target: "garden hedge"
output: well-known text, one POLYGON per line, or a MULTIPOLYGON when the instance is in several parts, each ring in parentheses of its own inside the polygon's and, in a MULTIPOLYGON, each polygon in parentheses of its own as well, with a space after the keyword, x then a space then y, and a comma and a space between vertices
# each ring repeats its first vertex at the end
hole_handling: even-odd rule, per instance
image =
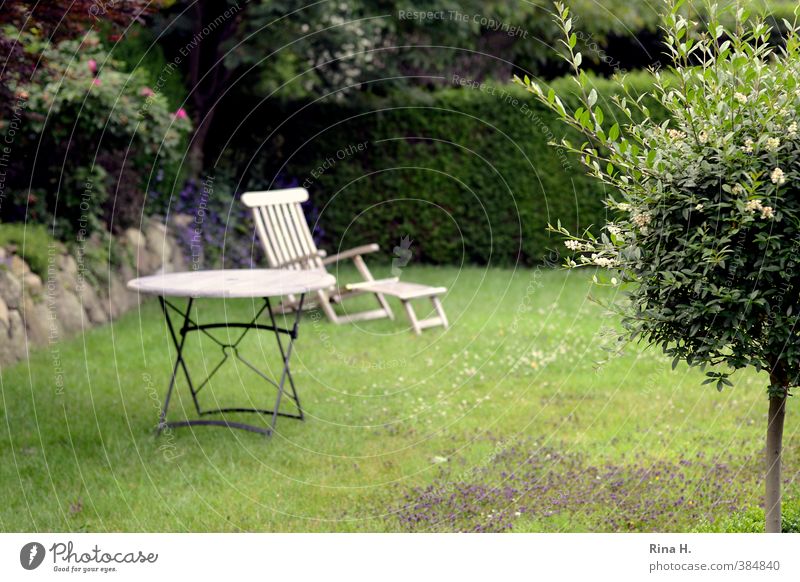
MULTIPOLYGON (((434 263, 539 264, 561 245, 546 230, 547 223, 559 221, 574 231, 604 221, 603 191, 585 176, 579 161, 547 144, 564 136, 567 130, 561 122, 516 86, 491 84, 463 86, 457 77, 453 88, 431 93, 410 94, 367 108, 324 99, 317 102, 288 105, 274 130, 253 138, 264 147, 253 159, 245 183, 249 189, 274 188, 291 182, 308 188, 313 202, 307 213, 316 224, 316 235, 328 251, 376 241, 390 257, 396 247, 410 246, 414 260, 434 263), (282 144, 278 153, 274 143, 282 144)), ((599 105, 611 96, 612 84, 598 78, 599 105)), ((629 78, 634 92, 646 87, 650 80, 644 74, 629 78)), ((259 144, 231 146, 252 156, 259 144)), ((558 79, 562 94, 567 86, 558 79)))

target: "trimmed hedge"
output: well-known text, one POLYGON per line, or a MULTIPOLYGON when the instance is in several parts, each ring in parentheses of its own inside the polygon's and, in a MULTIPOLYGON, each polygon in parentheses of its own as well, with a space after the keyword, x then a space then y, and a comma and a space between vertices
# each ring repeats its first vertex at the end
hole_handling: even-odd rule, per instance
MULTIPOLYGON (((546 232, 546 223, 560 221, 572 231, 604 221, 603 187, 586 177, 578 160, 547 144, 564 136, 567 128, 517 86, 487 84, 481 87, 459 87, 375 105, 368 109, 337 103, 295 104, 286 108, 283 122, 272 135, 252 138, 273 148, 249 167, 248 189, 274 188, 274 176, 289 177, 310 191, 313 204, 308 215, 317 223, 317 236, 328 251, 376 241, 389 256, 409 238, 414 259, 433 263, 538 264, 561 245, 546 232), (281 153, 275 153, 274 143, 282 143, 281 153)), ((614 84, 598 79, 599 104, 610 97, 614 84)), ((640 74, 629 79, 634 91, 650 85, 649 78, 640 74)), ((236 145, 251 156, 257 147, 236 145)), ((572 83, 562 79, 555 84, 572 83)))

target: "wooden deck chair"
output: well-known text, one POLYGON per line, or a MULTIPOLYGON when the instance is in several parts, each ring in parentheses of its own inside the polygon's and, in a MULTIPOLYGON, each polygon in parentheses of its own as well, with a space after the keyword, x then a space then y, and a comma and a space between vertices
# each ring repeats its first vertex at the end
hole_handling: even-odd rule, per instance
MULTIPOLYGON (((376 282, 361 255, 376 252, 379 248, 377 244, 364 245, 328 257, 324 251, 317 249, 300 205, 310 197, 304 188, 291 188, 280 190, 249 192, 242 195, 241 201, 252 210, 259 239, 271 268, 301 269, 323 269, 342 260, 351 259, 362 277, 364 283, 376 282)), ((371 291, 357 284, 351 288, 333 288, 317 292, 317 301, 307 306, 318 306, 332 322, 339 324, 387 317, 394 320, 393 313, 383 293, 371 291), (379 305, 377 309, 340 315, 336 313, 332 303, 339 303, 349 297, 367 293, 374 295, 379 305)), ((279 308, 282 313, 296 309, 296 299, 290 296, 279 308)))

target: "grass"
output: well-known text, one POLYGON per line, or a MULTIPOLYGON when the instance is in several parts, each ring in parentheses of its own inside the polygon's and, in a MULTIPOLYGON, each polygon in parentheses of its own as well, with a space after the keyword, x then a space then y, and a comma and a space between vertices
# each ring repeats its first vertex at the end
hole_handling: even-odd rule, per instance
MULTIPOLYGON (((156 302, 150 301, 112 324, 33 353, 30 360, 1 371, 0 481, 3 487, 0 530, 93 531, 431 531, 435 530, 588 531, 687 531, 716 528, 733 514, 752 515, 761 500, 760 463, 766 411, 765 376, 738 373, 735 387, 721 393, 701 384, 702 374, 680 365, 675 371, 657 351, 632 348, 597 371, 594 363, 605 356, 603 328, 614 323, 587 296, 591 284, 586 274, 555 271, 414 267, 403 273, 405 279, 447 285, 451 290, 444 303, 453 327, 412 336, 396 303, 397 320, 336 327, 312 314, 305 315, 292 364, 308 420, 282 420, 273 439, 220 428, 178 429, 155 439, 152 433, 171 368, 173 352, 156 302)), ((230 365, 201 394, 205 402, 269 404, 269 392, 247 368, 230 365)), ((787 498, 796 504, 798 424, 790 409, 786 428, 787 498)), ((198 318, 245 318, 254 305, 242 302, 201 302, 198 318)), ((243 354, 277 371, 273 338, 253 336, 243 354)), ((210 342, 191 338, 190 369, 213 366, 218 353, 210 342)), ((173 402, 172 421, 192 406, 182 383, 173 402)))

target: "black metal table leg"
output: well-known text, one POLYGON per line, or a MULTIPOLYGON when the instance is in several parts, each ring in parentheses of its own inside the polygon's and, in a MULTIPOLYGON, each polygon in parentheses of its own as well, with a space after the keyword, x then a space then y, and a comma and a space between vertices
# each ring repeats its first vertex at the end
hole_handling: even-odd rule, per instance
POLYGON ((177 352, 164 405, 161 411, 158 428, 159 434, 165 426, 166 416, 172 394, 176 381, 179 366, 181 367, 190 389, 197 412, 200 413, 200 409, 194 388, 183 357, 183 348, 185 344, 186 335, 185 330, 190 319, 191 309, 193 303, 193 299, 189 298, 183 320, 183 324, 179 331, 180 335, 180 340, 177 336, 167 306, 167 302, 163 297, 159 297, 160 302, 165 318, 170 335, 177 352))
MULTIPOLYGON (((280 333, 275 333, 276 338, 282 358, 283 367, 278 388, 278 393, 271 423, 272 430, 274 430, 283 393, 286 380, 288 378, 294 397, 295 402, 300 413, 300 419, 303 420, 303 412, 296 391, 293 379, 291 376, 289 363, 294 342, 297 337, 300 318, 302 313, 303 304, 305 295, 303 294, 300 298, 293 326, 290 335, 288 345, 285 352, 280 337, 280 333)), ((274 314, 268 298, 267 297, 266 302, 272 324, 276 329, 274 314)))
POLYGON ((305 294, 301 294, 293 326, 289 329, 278 327, 269 298, 264 298, 264 304, 250 322, 199 324, 191 318, 193 299, 188 300, 186 310, 182 311, 163 296, 159 297, 160 303, 170 335, 177 352, 164 404, 159 419, 158 434, 166 428, 194 426, 221 426, 245 430, 269 436, 274 432, 278 416, 303 420, 304 416, 290 368, 290 360, 294 341, 297 337, 305 294), (202 410, 197 395, 230 357, 238 359, 277 389, 275 405, 272 410, 249 408, 222 408, 202 410), (183 371, 189 387, 197 413, 201 416, 229 413, 253 413, 271 417, 269 428, 221 419, 192 419, 180 421, 167 422, 167 415, 179 368, 183 371), (273 331, 281 356, 282 367, 280 379, 277 383, 238 353, 238 346, 250 330, 273 331), (187 335, 194 331, 202 332, 223 349, 223 358, 195 389, 183 355, 187 335), (213 335, 210 330, 223 328, 228 329, 235 328, 243 330, 233 343, 225 343, 213 335), (279 411, 284 392, 293 400, 297 409, 297 415, 279 411), (170 309, 182 317, 182 326, 176 330, 170 315, 170 309), (269 313, 270 325, 258 324, 257 320, 265 310, 269 313), (289 335, 289 341, 285 347, 280 335, 289 335), (292 393, 286 392, 285 386, 287 379, 292 393))

